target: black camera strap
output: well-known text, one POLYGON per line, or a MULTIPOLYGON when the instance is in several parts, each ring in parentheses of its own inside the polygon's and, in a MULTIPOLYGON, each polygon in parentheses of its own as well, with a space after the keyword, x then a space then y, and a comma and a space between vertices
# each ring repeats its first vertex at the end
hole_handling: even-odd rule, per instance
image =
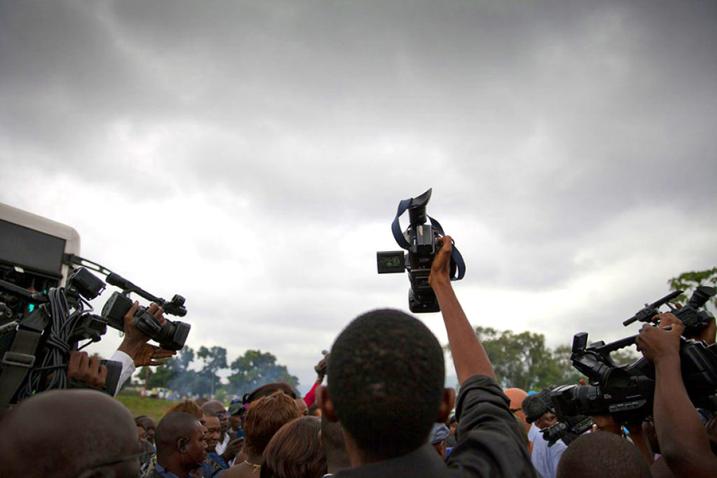
POLYGON ((0 378, 0 410, 8 406, 35 363, 37 348, 46 324, 43 312, 38 308, 35 312, 21 321, 16 331, 11 347, 2 355, 0 378))
MULTIPOLYGON (((412 198, 402 200, 399 204, 396 215, 391 226, 393 235, 398 245, 407 250, 411 247, 402 232, 399 219, 411 205, 412 198)), ((465 263, 459 250, 453 245, 451 255, 451 259, 455 267, 455 273, 450 280, 460 280, 464 277, 466 268, 465 263)), ((443 236, 445 235, 444 231, 439 222, 430 216, 427 216, 432 226, 443 236)))

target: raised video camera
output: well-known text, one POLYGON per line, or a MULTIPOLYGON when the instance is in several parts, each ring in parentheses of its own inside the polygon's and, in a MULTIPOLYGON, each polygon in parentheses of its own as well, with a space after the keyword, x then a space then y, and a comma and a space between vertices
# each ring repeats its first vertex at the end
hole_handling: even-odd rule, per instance
MULTIPOLYGON (((124 317, 130 309, 133 303, 128 294, 133 292, 148 300, 161 306, 166 313, 182 317, 186 315, 185 300, 182 296, 176 295, 169 301, 153 295, 147 292, 115 273, 110 273, 107 277, 107 283, 122 289, 122 292, 114 292, 104 306, 102 311, 102 315, 110 326, 120 331, 124 331, 124 317)), ((139 307, 133 318, 133 325, 144 334, 159 343, 162 348, 169 350, 180 350, 184 345, 192 326, 188 323, 166 319, 161 325, 145 307, 139 307)))
MULTIPOLYGON (((427 215, 426 207, 431 197, 432 188, 419 196, 403 200, 399 204, 397 213, 392 224, 392 231, 397 244, 407 251, 385 251, 377 252, 377 266, 379 274, 408 272, 410 284, 409 295, 409 309, 415 313, 439 312, 440 308, 435 295, 428 281, 433 260, 440 246, 438 239, 444 235, 442 226, 434 219, 427 215), (406 231, 401 231, 399 217, 408 210, 410 223, 406 231)), ((465 271, 465 266, 462 258, 455 246, 452 253, 450 275, 452 280, 459 280, 463 278, 465 271)))

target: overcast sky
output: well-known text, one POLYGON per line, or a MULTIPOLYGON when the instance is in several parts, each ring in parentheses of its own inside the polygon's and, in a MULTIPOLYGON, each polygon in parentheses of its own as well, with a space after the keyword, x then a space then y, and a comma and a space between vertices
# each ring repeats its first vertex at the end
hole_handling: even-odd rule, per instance
MULTIPOLYGON (((713 1, 295 1, 2 1, 0 10, 0 201, 73 226, 82 237, 82 255, 105 265, 159 296, 185 295, 192 329, 188 345, 226 346, 231 360, 251 347, 273 352, 307 387, 313 380, 313 365, 343 327, 360 312, 385 306, 407 309, 406 275, 377 276, 375 250, 397 249, 389 229, 398 201, 434 187, 429 211, 455 239, 467 262, 467 277, 454 285, 472 324, 545 333, 550 345, 569 343, 575 331, 589 331, 593 339, 614 339, 636 331, 620 324, 644 304, 668 293, 667 279, 681 272, 717 266, 717 143, 717 4, 713 1)), ((443 342, 446 336, 438 313, 420 316, 443 342)), ((112 330, 95 350, 109 355, 120 340, 112 330)))

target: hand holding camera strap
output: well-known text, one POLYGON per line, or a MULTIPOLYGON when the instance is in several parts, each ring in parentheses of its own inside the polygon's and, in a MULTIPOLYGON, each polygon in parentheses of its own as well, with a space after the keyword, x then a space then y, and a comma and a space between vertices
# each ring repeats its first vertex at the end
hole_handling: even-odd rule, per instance
MULTIPOLYGON (((393 235, 398 245, 404 249, 408 250, 411 246, 404 236, 399 221, 400 216, 410 207, 412 198, 402 200, 399 204, 396 215, 391 226, 393 235)), ((451 255, 452 262, 455 266, 455 274, 451 276, 450 280, 461 280, 465 274, 465 263, 460 252, 453 243, 451 255)), ((442 227, 438 221, 427 215, 432 226, 443 236, 445 235, 442 227)))

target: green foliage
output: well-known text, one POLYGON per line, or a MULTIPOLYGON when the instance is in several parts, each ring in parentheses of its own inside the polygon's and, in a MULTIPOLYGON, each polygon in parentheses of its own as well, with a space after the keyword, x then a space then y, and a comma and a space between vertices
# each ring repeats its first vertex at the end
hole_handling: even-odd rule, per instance
MULTIPOLYGON (((668 281, 671 290, 682 290, 686 292, 679 296, 678 300, 684 304, 697 286, 704 285, 717 286, 717 267, 701 271, 692 271, 682 273, 676 277, 672 278, 668 281)), ((713 305, 717 305, 717 297, 712 301, 713 305)))
POLYGON ((219 370, 227 368, 227 353, 226 349, 222 347, 214 346, 209 349, 205 346, 201 346, 197 353, 197 357, 203 360, 204 364, 202 369, 216 374, 219 370))
POLYGON ((583 377, 572 365, 570 358, 572 351, 570 346, 566 345, 561 345, 552 350, 552 358, 555 362, 557 367, 560 372, 560 378, 555 382, 550 385, 563 384, 576 384, 583 377))
POLYGON ((145 415, 150 417, 157 423, 164 415, 169 408, 177 402, 167 400, 146 398, 131 394, 127 394, 123 392, 115 398, 128 408, 134 417, 145 415))
POLYGON ((505 387, 517 387, 527 390, 539 388, 559 382, 562 376, 559 364, 554 360, 550 349, 546 348, 544 335, 526 331, 518 333, 509 330, 501 331, 492 328, 478 327, 476 333, 486 350, 492 362, 497 375, 505 387))
POLYGON ((229 378, 230 384, 222 384, 218 372, 228 368, 227 353, 225 348, 216 346, 209 348, 201 346, 196 353, 189 347, 185 347, 174 357, 165 364, 154 369, 145 366, 140 372, 139 376, 146 388, 162 387, 178 393, 182 396, 213 396, 219 398, 225 398, 246 393, 263 384, 282 380, 295 388, 299 383, 297 378, 289 373, 287 367, 276 363, 276 357, 270 353, 265 353, 258 350, 251 350, 234 360, 231 365, 233 373, 229 378), (200 370, 191 370, 191 366, 196 363, 195 358, 200 360, 200 370))
MULTIPOLYGON (((571 354, 571 347, 567 345, 561 345, 553 349, 548 348, 545 344, 545 338, 542 334, 526 331, 519 333, 508 330, 499 331, 493 328, 476 327, 476 333, 487 352, 492 363, 500 384, 505 388, 516 387, 526 390, 539 390, 544 388, 562 384, 575 384, 583 376, 573 368, 570 358, 571 354)), ((611 354, 611 358, 618 365, 624 365, 634 362, 639 356, 631 349, 621 349, 611 354)))
POLYGON ((203 366, 200 373, 201 378, 198 381, 198 392, 202 395, 215 396, 215 386, 220 383, 219 371, 227 368, 227 353, 226 349, 222 347, 214 346, 209 349, 205 346, 201 346, 197 353, 197 357, 203 361, 203 366))
POLYGON ((244 354, 236 359, 231 363, 230 367, 233 372, 229 377, 229 391, 236 395, 240 396, 251 391, 256 388, 267 383, 278 382, 285 382, 295 388, 299 385, 298 378, 289 373, 287 367, 276 363, 276 358, 273 354, 256 350, 247 350, 244 354))
POLYGON ((505 388, 516 387, 526 390, 538 390, 555 385, 576 383, 582 376, 572 366, 570 359, 571 350, 569 346, 564 345, 551 349, 546 346, 544 335, 527 331, 518 333, 508 330, 501 330, 478 326, 475 330, 492 363, 499 382, 505 388))

